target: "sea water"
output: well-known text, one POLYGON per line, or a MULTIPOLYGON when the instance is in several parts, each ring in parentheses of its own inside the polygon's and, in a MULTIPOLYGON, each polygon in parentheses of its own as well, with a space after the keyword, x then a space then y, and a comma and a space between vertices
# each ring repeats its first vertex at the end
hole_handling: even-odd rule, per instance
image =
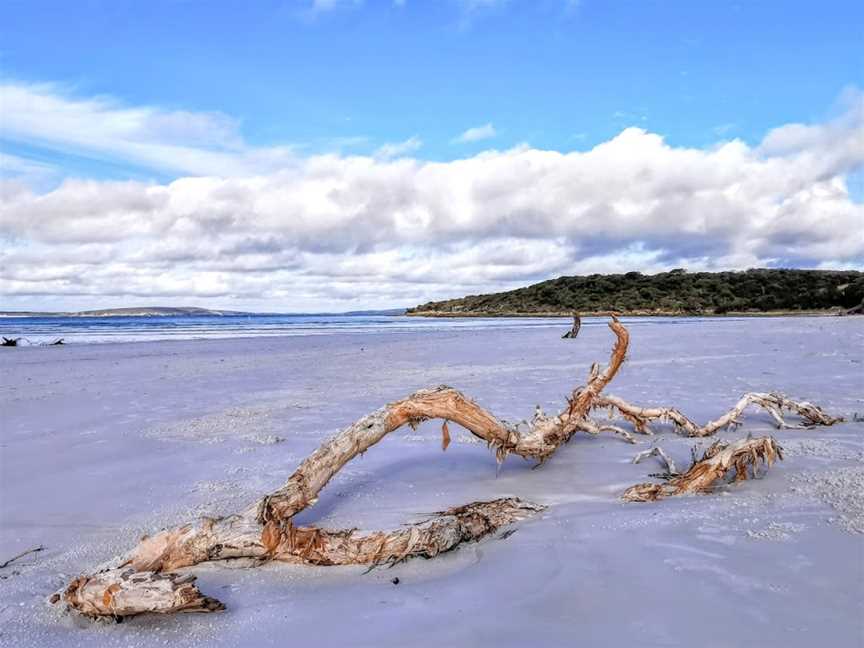
MULTIPOLYGON (((96 343, 243 337, 314 335, 326 335, 346 332, 363 333, 412 332, 449 329, 470 330, 489 328, 528 328, 545 327, 561 329, 562 334, 570 327, 570 318, 433 318, 385 315, 338 315, 245 314, 220 316, 215 315, 75 317, 0 317, 0 335, 9 338, 21 337, 20 346, 48 344, 62 338, 67 343, 96 343)), ((682 318, 634 318, 623 319, 630 324, 673 324, 682 318)), ((605 326, 606 318, 585 317, 582 326, 605 326)))

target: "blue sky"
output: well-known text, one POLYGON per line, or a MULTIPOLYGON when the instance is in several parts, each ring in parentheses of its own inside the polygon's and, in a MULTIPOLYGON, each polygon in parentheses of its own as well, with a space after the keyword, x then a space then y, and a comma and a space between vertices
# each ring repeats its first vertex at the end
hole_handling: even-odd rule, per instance
MULTIPOLYGON (((803 239, 802 216, 786 214, 805 200, 839 191, 849 204, 818 208, 844 227, 860 218, 862 156, 855 135, 864 85, 864 8, 860 2, 721 2, 431 0, 303 0, 281 2, 52 2, 7 0, 0 5, 0 168, 16 188, 5 194, 17 220, 5 235, 5 270, 16 287, 6 297, 15 303, 111 303, 152 299, 263 302, 278 297, 283 308, 341 302, 350 307, 403 305, 461 290, 505 288, 573 269, 601 271, 627 264, 648 271, 688 262, 692 267, 721 268, 757 264, 860 266, 864 249, 742 248, 739 235, 711 233, 721 222, 739 222, 729 205, 706 208, 717 221, 681 225, 692 240, 678 251, 669 236, 648 236, 659 199, 684 220, 694 205, 682 205, 673 186, 690 178, 665 178, 686 172, 672 162, 690 154, 708 156, 717 170, 733 156, 712 154, 725 143, 740 142, 742 160, 762 163, 761 171, 786 174, 771 194, 786 201, 755 218, 765 236, 791 228, 803 239), (377 205, 375 215, 363 211, 369 200, 339 202, 346 228, 395 228, 397 243, 358 233, 358 243, 326 244, 327 252, 350 266, 365 259, 372 267, 359 293, 350 281, 319 275, 305 255, 316 255, 297 225, 333 221, 311 197, 299 207, 256 186, 254 203, 237 209, 258 210, 261 203, 280 213, 256 212, 249 229, 231 232, 233 244, 217 238, 231 229, 208 224, 209 257, 177 261, 178 275, 199 277, 164 288, 155 278, 165 274, 154 269, 134 293, 110 287, 124 282, 130 248, 141 248, 129 238, 108 242, 104 231, 80 224, 107 208, 105 219, 153 219, 140 237, 179 231, 179 216, 153 209, 124 211, 124 206, 83 206, 80 220, 68 212, 61 216, 92 238, 60 240, 38 207, 87 181, 108 183, 92 195, 113 195, 119 181, 131 181, 148 196, 162 188, 174 194, 204 177, 239 183, 242 178, 268 177, 267 191, 295 185, 313 197, 317 168, 356 199, 369 183, 396 196, 426 195, 435 163, 451 164, 438 190, 457 194, 462 160, 471 163, 475 185, 507 162, 516 174, 490 183, 520 183, 519 166, 541 165, 542 175, 534 178, 534 188, 568 170, 576 184, 598 165, 614 176, 616 162, 609 155, 644 159, 634 178, 665 177, 663 187, 634 191, 632 196, 597 196, 572 212, 570 226, 547 240, 551 253, 527 249, 543 238, 526 221, 544 221, 520 201, 499 204, 476 196, 443 216, 429 202, 377 205), (395 260, 434 264, 429 247, 442 245, 456 260, 478 241, 524 251, 476 284, 464 278, 482 271, 466 264, 460 276, 397 284, 397 278, 374 274, 395 260), (17 284, 29 252, 65 259, 60 266, 82 270, 75 254, 90 245, 119 266, 99 286, 72 282, 58 270, 53 290, 17 284), (245 300, 250 278, 221 263, 243 237, 262 243, 271 239, 284 258, 252 261, 257 297, 245 300), (611 207, 633 231, 581 236, 583 214, 611 207), (345 293, 309 286, 292 293, 297 278, 348 281, 345 293), (428 235, 425 240, 396 232, 409 214, 428 235), (552 152, 594 154, 579 167, 557 162, 552 152), (476 225, 488 208, 505 214, 489 230, 476 225), (794 170, 779 171, 779 156, 799 155, 794 170), (808 160, 822 150, 831 169, 814 169, 808 160), (359 180, 358 160, 368 160, 370 177, 359 180), (412 178, 395 177, 411 160, 412 178), (545 266, 534 256, 558 260, 545 266), (822 191, 831 179, 839 188, 822 191)), ((195 195, 197 208, 211 212, 212 196, 195 195)), ((718 195, 728 203, 735 179, 718 195)))
MULTIPOLYGON (((853 2, 568 2, 560 0, 529 2, 387 1, 335 2, 330 10, 311 11, 309 2, 76 2, 5 1, 0 12, 3 75, 17 80, 61 83, 80 96, 109 95, 124 102, 195 111, 220 111, 240 120, 243 136, 253 145, 288 144, 316 151, 335 149, 366 153, 384 142, 422 137, 424 158, 450 159, 483 149, 489 140, 458 146, 451 140, 469 127, 493 123, 496 148, 523 143, 559 150, 582 149, 603 141, 631 124, 664 134, 671 144, 704 146, 722 137, 740 137, 753 143, 779 123, 824 120, 841 90, 849 84, 864 85, 864 4, 853 2)), ((93 166, 82 165, 83 173, 97 172, 93 166)), ((73 170, 83 163, 63 160, 73 170)))

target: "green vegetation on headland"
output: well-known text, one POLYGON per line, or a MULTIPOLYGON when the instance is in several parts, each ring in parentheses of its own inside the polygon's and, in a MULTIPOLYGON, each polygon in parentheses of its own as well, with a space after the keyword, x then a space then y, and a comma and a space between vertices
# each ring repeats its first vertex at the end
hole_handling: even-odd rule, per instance
POLYGON ((612 311, 632 315, 689 315, 766 314, 847 311, 864 303, 864 273, 853 271, 772 269, 754 269, 738 272, 689 272, 677 270, 648 276, 637 272, 610 275, 566 276, 510 291, 427 303, 408 309, 407 315, 430 316, 562 316, 577 312, 587 315, 612 311))

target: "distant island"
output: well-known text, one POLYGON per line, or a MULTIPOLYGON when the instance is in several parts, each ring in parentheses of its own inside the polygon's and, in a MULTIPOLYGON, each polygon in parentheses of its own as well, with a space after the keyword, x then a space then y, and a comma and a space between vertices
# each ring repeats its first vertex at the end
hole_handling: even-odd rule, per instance
POLYGON ((192 307, 130 307, 128 308, 121 308, 66 312, 9 311, 0 311, 0 317, 154 317, 163 316, 167 317, 188 316, 226 316, 247 315, 242 311, 214 310, 192 307))
POLYGON ((341 313, 269 313, 223 310, 216 310, 194 307, 130 307, 120 308, 65 312, 17 311, 0 311, 0 318, 29 317, 169 317, 196 316, 259 316, 266 315, 277 316, 281 315, 300 316, 395 316, 404 315, 407 310, 403 308, 393 309, 353 311, 341 313))
POLYGON ((471 296, 427 303, 408 309, 407 314, 417 316, 563 316, 578 312, 584 315, 598 314, 612 311, 632 315, 688 315, 767 314, 816 312, 861 312, 864 308, 864 273, 855 271, 768 269, 754 269, 738 272, 687 272, 683 268, 652 275, 633 272, 606 275, 564 276, 506 292, 471 296))

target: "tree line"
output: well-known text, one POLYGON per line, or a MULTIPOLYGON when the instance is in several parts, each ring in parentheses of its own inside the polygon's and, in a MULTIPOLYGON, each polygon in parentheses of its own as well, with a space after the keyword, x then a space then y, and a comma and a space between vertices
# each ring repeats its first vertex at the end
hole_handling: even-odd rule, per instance
POLYGON ((622 313, 694 314, 757 313, 784 311, 816 311, 853 308, 864 302, 864 272, 849 271, 780 269, 754 269, 737 272, 688 272, 682 268, 653 275, 632 272, 606 275, 564 276, 510 291, 426 303, 407 310, 409 314, 437 313, 476 315, 591 312, 615 311, 622 313))

